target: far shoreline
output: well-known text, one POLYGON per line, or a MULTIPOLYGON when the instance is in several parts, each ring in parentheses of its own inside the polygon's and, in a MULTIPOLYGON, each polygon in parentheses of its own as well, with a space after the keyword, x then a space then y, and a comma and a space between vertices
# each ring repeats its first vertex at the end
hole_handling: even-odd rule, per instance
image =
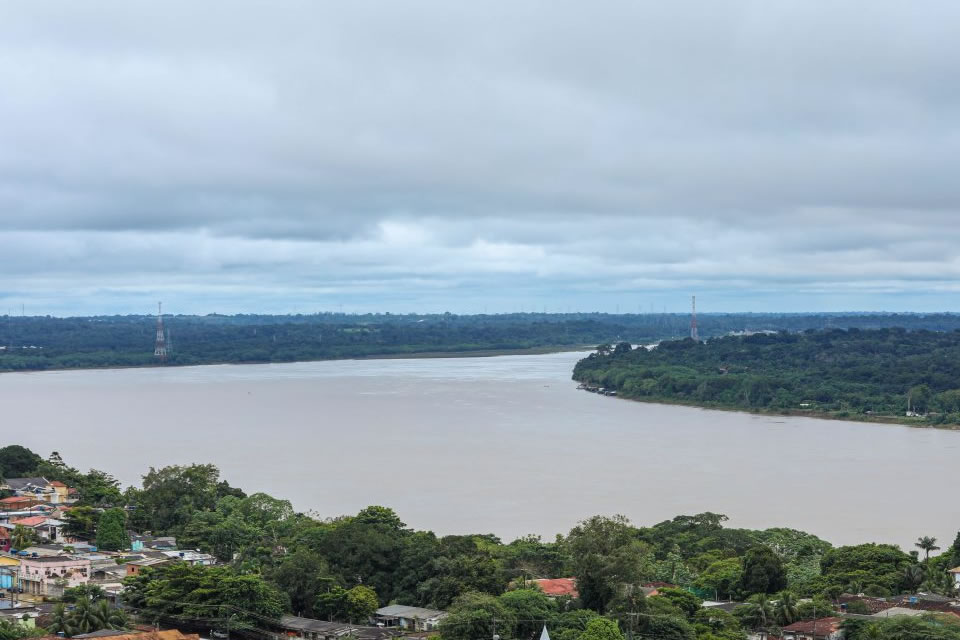
POLYGON ((78 367, 57 367, 14 370, 0 370, 0 375, 11 374, 29 374, 51 372, 95 371, 114 370, 180 368, 216 366, 276 365, 321 362, 376 360, 467 358, 479 358, 505 356, 544 355, 559 353, 579 353, 594 350, 595 345, 567 345, 548 347, 535 347, 515 349, 483 349, 459 351, 429 351, 405 353, 392 353, 296 360, 239 362, 233 361, 218 361, 184 364, 163 364, 159 363, 136 365, 117 365, 78 367))

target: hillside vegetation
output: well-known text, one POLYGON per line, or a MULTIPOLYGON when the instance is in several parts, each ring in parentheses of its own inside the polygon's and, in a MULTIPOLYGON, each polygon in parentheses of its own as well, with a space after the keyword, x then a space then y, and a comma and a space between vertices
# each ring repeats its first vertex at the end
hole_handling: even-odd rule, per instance
POLYGON ((575 380, 616 390, 619 395, 629 398, 683 403, 701 406, 784 412, 810 411, 841 417, 906 417, 907 412, 915 413, 919 422, 960 425, 960 333, 893 328, 870 330, 829 330, 720 337, 697 343, 690 339, 664 342, 653 348, 631 348, 629 344, 605 345, 576 365, 573 376, 575 380))

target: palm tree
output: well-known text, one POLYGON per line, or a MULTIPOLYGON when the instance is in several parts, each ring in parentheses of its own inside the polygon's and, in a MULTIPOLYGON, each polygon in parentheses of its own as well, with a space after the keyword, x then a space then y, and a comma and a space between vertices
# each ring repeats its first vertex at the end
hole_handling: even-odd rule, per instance
POLYGON ((65 605, 61 603, 56 605, 53 610, 51 621, 46 627, 49 632, 55 634, 62 632, 65 636, 69 636, 73 634, 74 630, 68 614, 67 614, 65 605))
POLYGON ((70 615, 70 623, 77 633, 90 633, 104 628, 105 623, 101 618, 99 612, 90 600, 86 599, 81 599, 77 603, 70 615))
POLYGON ((124 629, 127 625, 127 618, 125 613, 119 608, 111 607, 107 600, 102 599, 96 602, 95 609, 97 616, 103 624, 103 628, 114 629, 124 629))
POLYGON ((36 535, 34 531, 22 525, 16 525, 11 535, 11 547, 18 550, 22 550, 32 545, 36 540, 36 535))
POLYGON ((798 617, 797 599, 792 592, 786 591, 780 593, 774 607, 774 616, 777 623, 781 626, 786 626, 796 621, 798 617))
POLYGON ((917 547, 925 551, 925 559, 928 560, 931 551, 940 550, 940 547, 936 545, 937 539, 934 537, 924 536, 919 538, 915 545, 917 547))
POLYGON ((911 592, 914 590, 924 581, 925 573, 922 567, 916 564, 905 566, 904 573, 904 582, 911 592))
POLYGON ((750 607, 744 619, 750 628, 756 631, 766 632, 773 621, 774 612, 770 602, 764 594, 758 594, 748 598, 747 605, 750 607))

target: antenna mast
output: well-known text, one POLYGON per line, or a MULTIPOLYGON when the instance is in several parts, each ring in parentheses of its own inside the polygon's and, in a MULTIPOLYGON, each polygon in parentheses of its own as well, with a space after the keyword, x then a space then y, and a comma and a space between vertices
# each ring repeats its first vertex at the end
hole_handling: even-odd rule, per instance
POLYGON ((696 313, 696 297, 695 294, 692 298, 692 311, 690 327, 690 337, 695 341, 699 342, 696 313))
POLYGON ((164 327, 163 328, 162 302, 158 302, 157 330, 154 355, 159 359, 161 363, 165 363, 167 358, 167 351, 164 327))

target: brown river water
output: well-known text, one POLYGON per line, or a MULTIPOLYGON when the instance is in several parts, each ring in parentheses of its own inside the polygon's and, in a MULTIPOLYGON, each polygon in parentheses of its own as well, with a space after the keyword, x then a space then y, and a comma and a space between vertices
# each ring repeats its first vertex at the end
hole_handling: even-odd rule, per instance
POLYGON ((0 374, 0 403, 5 443, 22 443, 44 456, 57 449, 73 467, 106 469, 126 484, 136 484, 149 466, 213 461, 232 485, 290 499, 296 508, 325 516, 353 513, 370 503, 391 506, 409 526, 447 533, 493 532, 507 540, 533 532, 549 538, 591 515, 622 513, 638 524, 652 524, 675 515, 711 511, 728 514, 731 525, 755 528, 782 526, 810 531, 836 544, 874 541, 899 543, 908 551, 919 535, 934 535, 947 547, 960 527, 960 506, 953 482, 960 464, 960 432, 793 417, 774 417, 633 402, 578 391, 569 376, 579 353, 476 358, 398 359, 0 374))

